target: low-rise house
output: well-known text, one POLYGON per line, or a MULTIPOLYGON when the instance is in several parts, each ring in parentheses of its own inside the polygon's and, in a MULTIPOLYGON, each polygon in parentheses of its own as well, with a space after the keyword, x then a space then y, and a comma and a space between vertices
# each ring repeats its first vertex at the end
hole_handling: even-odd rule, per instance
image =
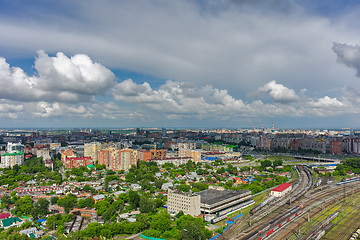
POLYGON ((105 196, 101 194, 99 195, 93 196, 93 198, 95 201, 96 202, 101 201, 99 200, 104 200, 105 198, 105 196))
POLYGON ((141 186, 138 184, 131 184, 130 188, 134 191, 136 191, 141 190, 141 186))
POLYGON ((4 228, 8 228, 12 226, 20 226, 22 222, 22 220, 21 219, 17 217, 12 217, 14 218, 9 218, 3 219, 0 221, 0 225, 4 228))

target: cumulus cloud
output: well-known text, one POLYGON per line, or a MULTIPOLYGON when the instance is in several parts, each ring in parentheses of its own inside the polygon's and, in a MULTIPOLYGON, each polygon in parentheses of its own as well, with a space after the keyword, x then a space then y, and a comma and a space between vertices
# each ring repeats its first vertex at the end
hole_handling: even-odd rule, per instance
MULTIPOLYGON (((37 3, 17 7, 16 11, 23 13, 21 18, 10 14, 0 16, 0 49, 24 49, 19 53, 26 55, 40 48, 52 53, 64 48, 69 53, 85 52, 110 67, 142 73, 164 79, 193 82, 202 85, 208 84, 215 87, 236 90, 238 98, 266 83, 268 79, 287 79, 295 89, 310 85, 323 88, 325 80, 327 86, 334 88, 340 85, 338 80, 341 76, 348 82, 352 80, 351 74, 333 61, 331 46, 333 41, 352 41, 360 38, 357 26, 352 26, 354 21, 333 20, 325 16, 311 12, 298 1, 285 0, 277 1, 248 0, 244 1, 167 1, 161 0, 151 4, 146 1, 83 1, 57 3, 60 8, 37 3), (59 13, 55 9, 72 9, 76 14, 70 14, 66 11, 59 13)), ((84 92, 90 91, 85 88, 84 92)))
POLYGON ((342 63, 351 68, 354 68, 356 71, 356 76, 360 78, 360 46, 358 45, 351 45, 338 43, 334 43, 332 48, 335 53, 336 53, 337 57, 337 62, 342 63))
POLYGON ((293 108, 289 107, 279 106, 272 104, 266 104, 259 100, 256 100, 250 103, 245 103, 242 99, 237 99, 230 95, 228 91, 223 89, 218 89, 208 85, 198 88, 192 84, 174 81, 168 81, 156 90, 152 89, 148 83, 138 84, 129 79, 120 83, 113 89, 112 93, 115 100, 136 104, 144 110, 151 109, 171 119, 177 119, 182 117, 191 116, 199 118, 210 117, 221 119, 228 119, 234 116, 243 116, 245 117, 271 115, 283 115, 288 113, 297 114, 293 108))
POLYGON ((38 74, 31 76, 27 75, 20 67, 10 67, 5 58, 0 58, 0 85, 7 86, 0 88, 0 98, 4 99, 24 101, 45 101, 49 102, 53 101, 68 102, 90 101, 94 95, 103 94, 115 84, 115 77, 113 73, 99 63, 94 63, 87 55, 81 54, 74 55, 70 58, 66 56, 61 52, 57 53, 55 57, 50 57, 43 51, 39 51, 35 61, 35 68, 38 74))
POLYGON ((269 93, 269 94, 274 101, 279 102, 286 103, 296 101, 300 99, 299 96, 298 97, 293 89, 290 89, 281 84, 276 83, 276 81, 272 80, 274 81, 269 82, 262 87, 259 88, 259 91, 263 91, 269 93))
POLYGON ((318 101, 312 102, 309 104, 312 105, 312 106, 321 108, 324 107, 342 107, 344 104, 337 99, 335 98, 331 98, 328 96, 324 96, 326 97, 323 97, 316 100, 318 101))

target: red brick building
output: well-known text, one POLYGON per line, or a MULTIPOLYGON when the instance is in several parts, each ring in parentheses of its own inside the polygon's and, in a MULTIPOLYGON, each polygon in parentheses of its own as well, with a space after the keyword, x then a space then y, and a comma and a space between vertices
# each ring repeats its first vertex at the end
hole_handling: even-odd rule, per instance
POLYGON ((151 158, 166 158, 167 152, 167 150, 165 149, 152 149, 150 150, 151 154, 151 158))
POLYGON ((329 150, 331 154, 342 154, 343 152, 343 141, 341 140, 331 140, 329 146, 330 144, 329 148, 330 146, 329 150))
POLYGON ((92 159, 91 157, 67 157, 64 164, 65 168, 77 168, 81 166, 86 166, 90 164, 93 164, 92 159))
POLYGON ((66 158, 69 157, 74 157, 76 156, 73 149, 65 149, 61 151, 61 160, 65 165, 66 158))
POLYGON ((138 152, 138 156, 137 154, 138 160, 146 161, 146 162, 151 159, 152 155, 152 153, 148 150, 143 149, 139 149, 138 152))
POLYGON ((100 150, 98 153, 98 164, 105 165, 107 169, 109 168, 110 164, 110 160, 111 150, 100 150))

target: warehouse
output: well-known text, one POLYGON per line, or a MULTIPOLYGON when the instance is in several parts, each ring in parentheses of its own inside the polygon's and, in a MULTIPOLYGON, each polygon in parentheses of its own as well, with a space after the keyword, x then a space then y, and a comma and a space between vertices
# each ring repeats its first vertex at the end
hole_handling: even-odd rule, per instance
POLYGON ((282 197, 284 196, 292 190, 292 185, 289 183, 284 183, 280 185, 273 189, 272 190, 270 194, 271 196, 278 197, 282 197))

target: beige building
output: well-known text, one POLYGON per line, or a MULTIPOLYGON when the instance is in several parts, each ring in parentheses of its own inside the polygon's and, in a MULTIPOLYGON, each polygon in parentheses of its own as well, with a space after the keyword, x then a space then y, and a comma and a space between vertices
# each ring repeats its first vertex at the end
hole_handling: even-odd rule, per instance
POLYGON ((102 149, 103 145, 101 143, 97 142, 92 142, 90 143, 85 143, 84 146, 84 156, 87 157, 91 157, 94 163, 97 162, 98 162, 98 154, 101 149, 102 149))
POLYGON ((137 166, 138 152, 139 151, 127 148, 123 149, 118 149, 114 146, 110 146, 103 149, 98 152, 98 163, 100 164, 104 164, 108 170, 109 169, 110 169, 114 171, 119 171, 121 170, 128 171, 131 166, 133 165, 137 166))
POLYGON ((36 154, 38 158, 41 157, 43 158, 44 162, 47 160, 51 160, 50 153, 49 149, 38 149, 37 151, 36 149, 36 154))
POLYGON ((201 160, 201 155, 202 151, 200 150, 195 150, 181 149, 179 148, 178 152, 178 156, 181 157, 190 157, 192 158, 194 162, 200 162, 201 160))
POLYGON ((200 209, 200 195, 195 194, 191 192, 180 192, 180 191, 169 188, 168 191, 168 195, 167 208, 169 213, 172 214, 176 214, 180 212, 181 210, 186 215, 188 214, 194 217, 199 216, 201 212, 200 209))

